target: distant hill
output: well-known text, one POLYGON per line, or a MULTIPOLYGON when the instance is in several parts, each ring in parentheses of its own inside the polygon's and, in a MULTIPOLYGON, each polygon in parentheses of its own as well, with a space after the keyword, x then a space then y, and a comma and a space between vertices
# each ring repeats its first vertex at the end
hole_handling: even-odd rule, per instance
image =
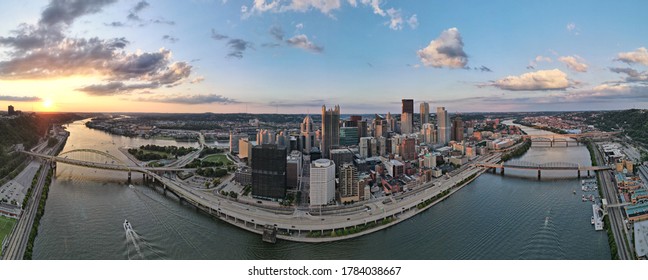
POLYGON ((587 123, 593 125, 598 128, 605 131, 622 131, 623 134, 629 136, 634 140, 645 146, 648 146, 648 110, 634 109, 629 110, 601 112, 597 114, 593 114, 588 120, 587 123))

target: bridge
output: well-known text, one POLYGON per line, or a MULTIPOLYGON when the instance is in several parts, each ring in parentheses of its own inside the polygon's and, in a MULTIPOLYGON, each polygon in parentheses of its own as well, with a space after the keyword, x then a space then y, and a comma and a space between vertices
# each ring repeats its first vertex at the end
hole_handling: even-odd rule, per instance
POLYGON ((606 166, 586 166, 574 163, 562 162, 536 163, 514 160, 499 164, 497 163, 479 162, 472 164, 477 167, 492 168, 494 173, 499 167, 501 175, 504 175, 504 169, 538 170, 538 179, 541 179, 541 170, 572 170, 576 171, 579 178, 581 177, 581 171, 586 171, 588 176, 590 176, 590 171, 609 170, 613 168, 606 166))
POLYGON ((550 146, 553 147, 554 143, 565 143, 565 146, 569 146, 570 142, 575 142, 578 146, 582 138, 606 138, 617 134, 620 132, 585 132, 587 133, 573 134, 544 134, 526 135, 522 135, 522 139, 529 139, 533 142, 543 142, 550 143, 550 146), (576 141, 570 141, 570 139, 574 139, 576 141))
POLYGON ((55 163, 63 163, 78 166, 98 169, 128 172, 128 181, 131 182, 131 172, 137 172, 142 173, 145 175, 151 175, 151 173, 166 172, 195 171, 195 168, 162 167, 145 167, 133 165, 129 165, 120 159, 106 152, 90 149, 76 149, 61 153, 57 156, 43 154, 27 151, 22 152, 28 155, 41 158, 53 163, 52 167, 56 168, 55 163), (77 157, 80 155, 87 158, 81 159, 76 159, 71 157, 77 157), (87 159, 88 155, 92 156, 94 161, 87 159), (97 156, 102 160, 97 161, 97 156))

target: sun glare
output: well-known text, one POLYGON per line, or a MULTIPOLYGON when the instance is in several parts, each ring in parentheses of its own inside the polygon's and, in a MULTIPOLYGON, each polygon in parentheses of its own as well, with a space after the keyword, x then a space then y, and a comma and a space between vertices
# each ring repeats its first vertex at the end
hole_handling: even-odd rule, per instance
POLYGON ((48 98, 43 101, 42 106, 45 110, 51 110, 53 108, 54 104, 52 100, 48 98))

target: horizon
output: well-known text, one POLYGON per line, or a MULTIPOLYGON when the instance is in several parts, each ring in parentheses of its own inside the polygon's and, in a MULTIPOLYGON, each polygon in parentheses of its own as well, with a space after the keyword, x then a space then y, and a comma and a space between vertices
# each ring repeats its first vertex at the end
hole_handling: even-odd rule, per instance
POLYGON ((33 107, 33 111, 81 112, 184 113, 201 112, 271 114, 300 114, 304 112, 318 112, 322 105, 342 104, 342 113, 369 114, 376 112, 400 112, 400 98, 414 98, 417 113, 419 102, 426 101, 433 107, 445 107, 450 112, 521 112, 618 110, 648 107, 648 41, 648 31, 642 28, 648 21, 642 13, 648 5, 645 1, 632 1, 623 5, 602 1, 581 1, 538 3, 466 3, 333 0, 310 2, 291 0, 177 2, 173 1, 39 1, 17 4, 3 2, 0 6, 6 14, 0 22, 0 106, 33 107), (588 7, 588 13, 571 13, 583 7, 588 7), (481 20, 485 14, 492 20, 481 20))

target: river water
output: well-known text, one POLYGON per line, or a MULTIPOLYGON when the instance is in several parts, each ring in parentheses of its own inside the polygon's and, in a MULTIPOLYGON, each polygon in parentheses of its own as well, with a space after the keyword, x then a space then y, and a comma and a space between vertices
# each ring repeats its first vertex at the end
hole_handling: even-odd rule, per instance
MULTIPOLYGON (((330 243, 308 244, 280 241, 276 244, 268 244, 261 241, 261 237, 212 218, 188 205, 182 204, 172 195, 142 185, 141 178, 134 174, 134 189, 127 186, 125 173, 97 170, 59 164, 49 195, 34 247, 33 259, 340 259, 610 259, 606 233, 595 231, 590 223, 591 203, 581 201, 580 185, 576 175, 564 172, 543 172, 541 181, 537 180, 535 172, 506 170, 507 176, 486 173, 447 199, 415 217, 382 231, 353 239, 330 243), (131 222, 134 231, 124 230, 123 223, 126 218, 131 222)), ((80 121, 69 125, 70 136, 64 151, 85 148, 107 151, 126 160, 117 147, 147 144, 197 146, 192 143, 177 143, 173 141, 136 139, 110 135, 102 131, 88 129, 80 121)), ((534 145, 520 160, 539 162, 568 162, 590 164, 588 151, 584 146, 556 147, 538 146, 534 145)), ((528 133, 548 134, 525 127, 528 133)))

